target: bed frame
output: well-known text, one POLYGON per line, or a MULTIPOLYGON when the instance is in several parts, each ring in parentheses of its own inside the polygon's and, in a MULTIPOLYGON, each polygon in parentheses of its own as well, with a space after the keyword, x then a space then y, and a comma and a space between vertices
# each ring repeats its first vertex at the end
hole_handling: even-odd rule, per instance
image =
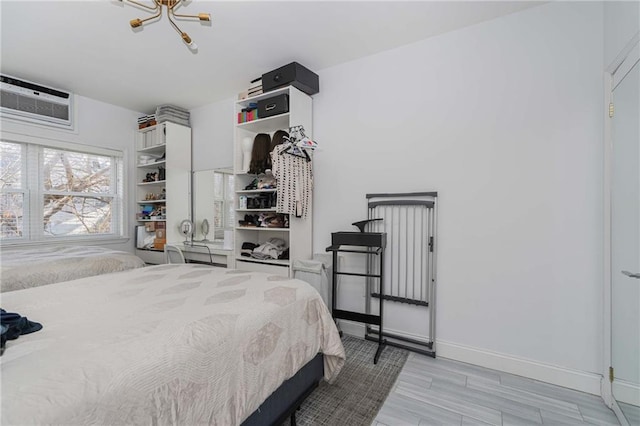
POLYGON ((292 377, 286 381, 267 398, 260 407, 249 416, 242 424, 242 426, 259 426, 270 425, 277 426, 282 425, 287 418, 291 418, 291 426, 296 426, 295 414, 304 400, 309 396, 318 385, 323 378, 324 374, 324 363, 322 354, 318 353, 313 359, 306 364, 292 377))

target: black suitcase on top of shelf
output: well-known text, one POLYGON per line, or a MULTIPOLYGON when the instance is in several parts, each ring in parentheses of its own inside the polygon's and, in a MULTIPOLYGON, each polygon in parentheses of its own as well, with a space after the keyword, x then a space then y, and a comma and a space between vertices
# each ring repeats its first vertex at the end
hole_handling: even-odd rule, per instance
POLYGON ((285 113, 289 112, 289 100, 287 94, 281 94, 269 98, 258 100, 257 104, 258 112, 258 118, 262 119, 276 115, 285 113))
POLYGON ((318 75, 296 62, 294 62, 269 72, 262 75, 262 82, 263 92, 267 92, 284 86, 291 85, 309 95, 315 94, 319 92, 319 80, 318 75))

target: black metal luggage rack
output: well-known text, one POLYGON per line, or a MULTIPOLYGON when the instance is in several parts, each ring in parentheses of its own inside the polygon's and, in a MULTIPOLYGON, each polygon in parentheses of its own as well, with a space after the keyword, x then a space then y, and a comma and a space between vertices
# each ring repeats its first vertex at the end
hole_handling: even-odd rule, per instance
POLYGON ((332 314, 334 319, 344 319, 378 326, 380 331, 378 339, 378 348, 374 357, 374 364, 376 364, 386 343, 382 333, 383 327, 383 299, 380 298, 379 315, 336 309, 337 289, 337 275, 345 275, 379 279, 380 292, 384 294, 383 276, 384 252, 386 245, 386 232, 364 232, 364 225, 370 221, 366 221, 353 223, 360 228, 362 232, 336 232, 331 234, 331 246, 326 248, 326 252, 332 252, 333 261, 332 286, 333 291, 332 304, 332 314), (378 274, 366 273, 342 272, 337 270, 338 266, 337 257, 339 252, 363 254, 368 256, 375 255, 380 257, 380 269, 378 274))

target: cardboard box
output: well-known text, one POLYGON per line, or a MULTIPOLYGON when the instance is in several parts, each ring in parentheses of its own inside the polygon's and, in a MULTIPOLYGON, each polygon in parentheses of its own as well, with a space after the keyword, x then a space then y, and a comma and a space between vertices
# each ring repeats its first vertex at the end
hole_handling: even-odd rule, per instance
POLYGON ((166 243, 166 239, 161 239, 155 238, 154 241, 154 249, 159 250, 164 250, 164 247, 166 243))
POLYGON ((156 223, 154 222, 147 222, 146 221, 145 226, 146 231, 151 232, 155 231, 156 229, 156 223))

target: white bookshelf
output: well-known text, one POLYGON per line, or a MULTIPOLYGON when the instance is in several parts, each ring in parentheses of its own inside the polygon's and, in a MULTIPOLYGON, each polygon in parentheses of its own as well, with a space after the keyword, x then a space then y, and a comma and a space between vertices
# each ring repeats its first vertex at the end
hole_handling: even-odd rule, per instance
POLYGON ((291 268, 294 260, 312 258, 312 218, 310 207, 308 216, 304 219, 289 216, 289 228, 247 227, 239 226, 238 221, 243 219, 246 214, 256 215, 265 212, 275 212, 275 207, 261 209, 249 208, 240 208, 239 197, 277 192, 275 189, 244 189, 256 176, 243 169, 242 140, 248 137, 253 140, 258 133, 267 133, 271 136, 278 130, 284 130, 288 132, 290 127, 300 125, 304 126, 306 135, 312 137, 313 132, 312 121, 312 98, 293 87, 289 86, 247 99, 235 102, 234 121, 234 177, 236 191, 235 198, 236 227, 234 229, 236 269, 262 271, 292 276, 291 268), (289 97, 289 112, 244 123, 237 123, 237 113, 251 103, 286 93, 289 97), (289 259, 260 260, 241 256, 242 244, 248 242, 260 245, 273 237, 278 237, 285 241, 289 250, 289 259))
MULTIPOLYGON (((136 214, 135 223, 140 226, 150 222, 165 224, 166 243, 176 243, 181 241, 182 237, 178 232, 178 226, 182 220, 191 218, 191 128, 170 122, 164 122, 139 130, 137 134, 136 147, 137 152, 136 181, 137 192, 136 197, 137 213, 141 213, 143 205, 151 205, 156 210, 164 209, 165 215, 160 218, 141 218, 136 214), (159 168, 164 168, 165 179, 148 182, 143 182, 149 173, 159 173, 159 168), (152 160, 142 161, 142 156, 149 156, 152 160), (157 199, 145 200, 152 193, 157 199)), ((137 249, 136 254, 148 263, 156 264, 164 262, 164 254, 158 250, 137 249)))

